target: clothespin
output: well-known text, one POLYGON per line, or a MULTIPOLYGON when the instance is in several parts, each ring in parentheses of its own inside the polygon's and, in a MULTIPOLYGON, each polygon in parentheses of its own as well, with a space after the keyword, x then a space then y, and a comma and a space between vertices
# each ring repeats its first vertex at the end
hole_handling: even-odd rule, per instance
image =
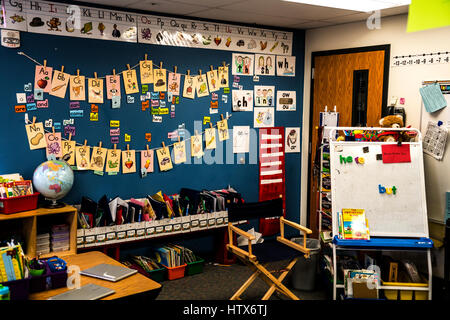
POLYGON ((149 147, 147 143, 146 148, 148 153, 149 151, 149 147))
POLYGON ((37 117, 33 116, 32 124, 34 127, 36 119, 36 118, 37 117))
POLYGON ((196 130, 194 131, 195 135, 198 135, 198 131, 196 130))
POLYGON ((221 117, 222 122, 224 119, 223 114, 220 115, 221 117))
POLYGON ((225 66, 226 68, 226 62, 224 61, 222 63, 224 68, 225 66))
POLYGON ((149 55, 145 54, 144 56, 144 60, 147 61, 147 56, 149 55))
POLYGON ((114 144, 113 146, 114 152, 116 150, 116 146, 118 145, 114 144))
POLYGON ((187 75, 190 76, 190 70, 187 70, 187 75))
POLYGON ((97 81, 97 72, 94 72, 94 76, 97 81))
POLYGON ((210 71, 213 71, 213 67, 214 66, 210 65, 210 71))
POLYGON ((128 70, 131 70, 130 65, 128 63, 127 66, 128 70))
POLYGON ((180 136, 178 134, 178 143, 180 143, 180 136))
POLYGON ((78 68, 77 70, 77 77, 78 79, 80 75, 80 71, 78 68))
POLYGON ((162 66, 163 62, 160 62, 160 69, 162 69, 162 66))
POLYGON ((64 68, 63 64, 61 67, 61 71, 59 72, 63 73, 64 69, 64 68))
POLYGON ((55 134, 55 129, 53 125, 52 128, 52 133, 55 134))
POLYGON ((127 144, 127 151, 129 151, 129 144, 127 144))
POLYGON ((99 144, 99 148, 103 147, 102 146, 102 141, 100 141, 99 144))
POLYGON ((177 71, 177 66, 174 66, 174 73, 178 72, 177 71))
POLYGON ((43 63, 44 71, 46 70, 47 60, 44 60, 44 65, 43 63))
POLYGON ((113 71, 113 76, 116 76, 116 73, 114 68, 113 71))
POLYGON ((72 137, 72 135, 70 132, 69 135, 68 141, 70 142, 72 137))
POLYGON ((163 149, 167 148, 166 147, 164 142, 162 142, 163 149))
POLYGON ((84 144, 84 149, 86 147, 87 143, 87 139, 85 139, 84 144))
POLYGON ((200 77, 202 73, 202 71, 203 70, 199 69, 199 73, 200 77))
POLYGON ((212 130, 212 124, 213 123, 209 122, 210 127, 212 130))

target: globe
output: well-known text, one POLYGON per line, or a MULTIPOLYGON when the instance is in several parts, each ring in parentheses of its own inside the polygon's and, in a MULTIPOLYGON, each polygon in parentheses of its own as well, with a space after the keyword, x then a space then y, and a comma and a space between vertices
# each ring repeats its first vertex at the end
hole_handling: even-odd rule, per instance
POLYGON ((66 196, 71 189, 73 184, 74 176, 73 172, 69 165, 65 161, 59 160, 49 160, 39 165, 35 170, 33 176, 33 184, 35 189, 43 195, 47 199, 52 201, 49 207, 61 207, 65 205, 56 201, 66 196))

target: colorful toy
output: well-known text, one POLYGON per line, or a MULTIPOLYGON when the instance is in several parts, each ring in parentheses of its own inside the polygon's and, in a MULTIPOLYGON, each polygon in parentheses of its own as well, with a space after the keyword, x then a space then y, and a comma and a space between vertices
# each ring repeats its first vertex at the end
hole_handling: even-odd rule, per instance
POLYGON ((47 260, 47 263, 49 267, 52 272, 56 272, 63 271, 67 269, 67 266, 65 261, 55 256, 56 257, 52 257, 47 260))

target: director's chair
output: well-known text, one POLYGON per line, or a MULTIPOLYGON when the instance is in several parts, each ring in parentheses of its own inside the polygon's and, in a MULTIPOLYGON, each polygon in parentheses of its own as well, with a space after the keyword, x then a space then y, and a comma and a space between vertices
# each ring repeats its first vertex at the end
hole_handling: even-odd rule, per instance
POLYGON ((312 234, 311 230, 291 221, 287 220, 283 217, 283 203, 281 198, 277 199, 253 203, 234 204, 229 206, 228 211, 228 224, 229 242, 227 245, 227 249, 234 254, 245 264, 251 268, 254 272, 248 279, 235 293, 229 300, 239 300, 244 291, 259 277, 269 285, 269 289, 261 300, 268 300, 275 291, 281 293, 294 300, 299 300, 282 282, 302 254, 309 259, 310 250, 306 246, 306 234, 312 234), (252 245, 251 241, 255 239, 253 235, 236 227, 231 223, 239 221, 254 219, 264 217, 280 217, 280 236, 273 240, 265 240, 263 243, 252 245), (284 238, 284 229, 285 225, 292 227, 303 232, 303 244, 301 245, 284 238), (286 260, 290 259, 289 263, 282 271, 279 277, 277 278, 269 272, 264 264, 274 261, 286 260), (244 250, 233 243, 233 232, 242 236, 248 239, 248 251, 244 250))

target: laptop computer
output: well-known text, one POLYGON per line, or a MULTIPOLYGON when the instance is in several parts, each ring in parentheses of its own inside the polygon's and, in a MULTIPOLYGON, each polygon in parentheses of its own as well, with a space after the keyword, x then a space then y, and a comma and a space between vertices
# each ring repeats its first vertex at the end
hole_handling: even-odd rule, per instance
POLYGON ((100 264, 98 265, 81 271, 80 274, 83 275, 102 279, 110 281, 115 282, 132 275, 138 272, 136 270, 124 267, 108 264, 100 264))
POLYGON ((83 286, 78 289, 73 289, 63 293, 54 296, 49 298, 48 300, 97 300, 112 294, 116 292, 111 289, 96 285, 91 283, 83 286))

